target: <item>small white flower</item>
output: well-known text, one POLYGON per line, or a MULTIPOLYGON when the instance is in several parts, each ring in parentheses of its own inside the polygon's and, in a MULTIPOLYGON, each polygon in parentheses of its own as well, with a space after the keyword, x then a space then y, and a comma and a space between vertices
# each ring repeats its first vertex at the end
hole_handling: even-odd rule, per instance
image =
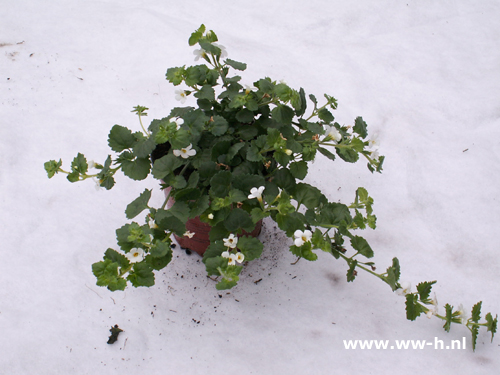
POLYGON ((148 217, 148 224, 151 229, 155 229, 159 227, 158 226, 155 222, 151 217, 148 217))
POLYGON ((235 254, 236 258, 235 259, 238 263, 242 263, 244 261, 244 257, 245 258, 243 253, 239 252, 235 254))
POLYGON ((236 257, 236 255, 234 254, 230 254, 228 260, 228 265, 235 265, 236 257))
POLYGON ((225 258, 229 258, 230 254, 230 253, 229 251, 225 251, 220 255, 225 258))
POLYGON ((459 312, 458 318, 460 318, 463 325, 466 325, 468 320, 468 315, 464 308, 462 304, 460 304, 458 308, 458 312, 459 312))
POLYGON ((401 288, 398 288, 396 291, 397 294, 401 296, 404 296, 411 293, 411 283, 407 282, 405 282, 401 284, 401 288))
POLYGON ((221 51, 220 59, 221 58, 225 58, 229 55, 228 54, 225 47, 217 43, 212 43, 212 45, 218 47, 221 51))
POLYGON ((189 237, 187 238, 192 238, 195 234, 195 233, 188 231, 187 230, 184 234, 184 236, 189 237))
POLYGON ((266 186, 260 186, 259 188, 253 187, 255 188, 251 188, 250 193, 251 193, 248 197, 248 199, 254 199, 254 198, 258 199, 259 202, 262 202, 262 192, 264 191, 265 187, 266 186))
POLYGON ((431 306, 428 306, 428 310, 426 313, 426 314, 429 319, 433 316, 431 315, 436 315, 438 312, 438 303, 437 298, 435 293, 434 292, 434 296, 430 303, 431 306))
POLYGON ((281 84, 285 84, 286 86, 287 82, 283 79, 279 80, 280 85, 281 84))
POLYGON ((333 141, 338 142, 342 139, 342 137, 339 131, 333 126, 329 126, 326 130, 326 138, 332 139, 333 141))
POLYGON ((294 241, 295 246, 299 247, 310 241, 312 237, 312 232, 309 230, 302 231, 300 230, 296 230, 294 233, 295 240, 294 241))
POLYGON ((208 218, 209 220, 213 220, 214 218, 214 216, 211 212, 209 215, 208 213, 208 218))
POLYGON ((179 156, 180 156, 185 159, 190 158, 188 157, 196 155, 196 150, 194 149, 192 149, 192 144, 191 144, 186 147, 179 150, 173 150, 173 154, 178 157, 179 156))
POLYGON ((94 160, 90 160, 88 163, 88 168, 91 169, 95 168, 96 164, 95 164, 94 160))
POLYGON ((178 118, 172 121, 171 119, 171 123, 172 122, 176 124, 176 130, 178 130, 181 126, 182 125, 184 124, 184 120, 182 118, 178 118))
POLYGON ((231 248, 236 248, 238 240, 238 239, 234 234, 230 234, 228 238, 223 238, 224 246, 231 248))
POLYGON ((135 248, 129 251, 125 256, 129 261, 130 263, 134 263, 142 261, 144 258, 144 252, 142 249, 138 248, 135 248))
POLYGON ((95 188, 98 192, 99 191, 103 188, 99 185, 101 184, 100 180, 96 179, 98 178, 93 177, 93 179, 95 183, 95 188))
POLYGON ((182 104, 185 103, 186 99, 187 99, 187 95, 186 91, 182 90, 176 90, 175 93, 175 99, 181 102, 182 104))
POLYGON ((293 152, 291 151, 293 150, 287 149, 286 148, 285 152, 288 156, 292 155, 293 152))
POLYGON ((257 88, 253 87, 254 86, 245 85, 245 94, 247 94, 247 96, 250 92, 254 91, 257 91, 257 88))
POLYGON ((379 154, 378 150, 373 150, 375 151, 370 152, 370 157, 373 159, 378 159, 380 155, 379 154))
POLYGON ((368 141, 368 146, 373 149, 377 148, 380 144, 380 143, 378 139, 378 134, 374 134, 368 141))
POLYGON ((200 48, 193 51, 193 53, 195 56, 195 61, 197 61, 201 58, 205 58, 206 56, 206 51, 200 48))

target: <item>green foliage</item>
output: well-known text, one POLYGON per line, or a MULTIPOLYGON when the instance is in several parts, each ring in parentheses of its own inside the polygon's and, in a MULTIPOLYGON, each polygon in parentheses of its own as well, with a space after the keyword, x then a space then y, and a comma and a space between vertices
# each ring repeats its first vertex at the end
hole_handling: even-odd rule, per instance
POLYGON ((436 282, 437 281, 434 281, 430 282, 422 282, 416 285, 420 300, 423 302, 428 302, 430 294, 432 287, 436 282))
POLYGON ((127 219, 131 219, 135 217, 145 209, 148 208, 148 203, 151 196, 151 190, 145 189, 145 191, 137 198, 128 205, 125 212, 127 219))
POLYGON ((407 319, 412 321, 414 320, 423 313, 425 312, 423 307, 422 305, 418 303, 418 295, 410 293, 406 295, 406 315, 407 319))

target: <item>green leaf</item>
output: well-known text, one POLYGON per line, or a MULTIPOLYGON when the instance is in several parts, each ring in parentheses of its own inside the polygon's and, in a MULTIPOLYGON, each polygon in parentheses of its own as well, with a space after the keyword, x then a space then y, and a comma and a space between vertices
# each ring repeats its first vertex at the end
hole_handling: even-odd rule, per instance
POLYGON ((295 114, 292 108, 282 104, 278 104, 271 112, 271 114, 272 118, 278 122, 286 125, 290 125, 292 121, 295 114))
POLYGON ((353 131, 358 134, 363 138, 366 138, 367 134, 367 125, 365 121, 363 121, 362 117, 357 117, 355 120, 355 124, 353 128, 353 131))
POLYGON ((326 123, 330 123, 334 120, 334 116, 332 114, 328 109, 324 108, 323 108, 318 111, 318 117, 323 121, 326 123))
POLYGON ((132 284, 135 287, 145 286, 149 287, 155 284, 155 279, 153 271, 153 268, 148 264, 144 262, 134 263, 133 270, 129 274, 127 278, 132 284))
POLYGON ((472 341, 472 348, 474 352, 475 350, 479 328, 478 326, 473 326, 471 327, 472 341))
POLYGON ((247 64, 235 61, 230 59, 226 59, 225 62, 226 64, 231 66, 232 67, 237 70, 243 71, 247 68, 247 64))
POLYGON ((407 294, 406 297, 406 313, 407 319, 413 321, 424 312, 423 307, 423 306, 418 303, 418 296, 414 294, 407 294))
POLYGON ((108 144, 111 149, 116 152, 120 152, 126 149, 130 149, 134 146, 137 141, 136 137, 132 133, 128 128, 118 125, 114 125, 111 130, 108 137, 108 144))
POLYGON ((359 158, 359 156, 358 152, 357 152, 351 148, 346 148, 342 147, 342 148, 337 147, 336 150, 337 155, 342 159, 347 162, 352 163, 356 162, 359 158))
POLYGON ((192 46, 196 44, 203 35, 204 31, 205 33, 205 27, 203 23, 197 30, 192 33, 188 41, 189 45, 192 46))
POLYGON ((471 320, 474 322, 478 323, 481 317, 480 315, 481 311, 482 301, 480 301, 473 306, 471 313, 471 320))
MULTIPOLYGON (((204 254, 203 255, 203 262, 206 263, 207 259, 218 257, 220 257, 223 252, 227 250, 222 241, 218 240, 220 241, 211 242, 211 243, 207 248, 204 254)), ((216 269, 214 270, 211 271, 216 271, 216 269)), ((227 265, 227 260, 226 263, 227 265)))
POLYGON ((352 222, 352 218, 350 214, 349 208, 345 205, 340 203, 327 203, 321 207, 317 218, 318 222, 322 225, 327 225, 340 226, 344 221, 347 225, 352 222))
POLYGON ((56 173, 58 173, 59 168, 62 166, 62 160, 60 159, 57 163, 55 160, 51 160, 45 163, 44 164, 44 169, 46 170, 48 177, 48 178, 52 178, 56 173))
POLYGON ((445 315, 446 321, 443 327, 446 332, 449 332, 450 330, 453 316, 452 313, 453 307, 451 306, 447 303, 445 306, 446 315, 445 313, 445 315))
POLYGON ((277 186, 287 191, 292 191, 296 184, 295 179, 288 169, 286 168, 282 168, 276 172, 273 181, 277 186))
POLYGON ((176 217, 168 210, 158 210, 156 214, 155 220, 160 229, 165 231, 169 231, 173 232, 179 236, 183 236, 186 231, 185 223, 180 220, 176 217))
POLYGON ((238 280, 232 279, 234 280, 228 280, 224 278, 219 282, 216 285, 216 289, 219 290, 225 290, 230 289, 237 285, 238 280))
POLYGON ((488 313, 485 317, 485 318, 487 322, 487 331, 490 332, 491 332, 491 340, 492 342, 495 332, 496 334, 498 321, 498 316, 495 317, 495 319, 493 319, 491 313, 488 313))
POLYGON ((136 157, 143 158, 149 158, 152 152, 153 152, 156 147, 155 138, 153 137, 149 137, 147 138, 145 137, 141 139, 134 145, 133 149, 133 153, 136 157))
POLYGON ((308 168, 307 163, 304 161, 297 161, 299 162, 294 162, 290 164, 290 171, 293 176, 294 177, 298 179, 302 180, 307 176, 308 168))
POLYGON ((122 161, 121 167, 124 174, 130 178, 134 180, 142 180, 146 178, 150 172, 151 164, 150 160, 146 158, 137 158, 131 161, 127 160, 122 161))
POLYGON ((432 287, 437 281, 433 281, 431 282, 422 282, 417 285, 417 287, 416 287, 420 297, 420 300, 423 301, 428 300, 432 287))
POLYGON ((228 264, 228 262, 227 258, 224 258, 220 256, 215 256, 217 257, 205 258, 204 259, 204 260, 206 268, 208 275, 220 275, 219 268, 222 269, 227 268, 228 264))
POLYGON ((307 103, 305 95, 305 92, 303 88, 300 88, 299 93, 300 109, 296 109, 296 116, 300 117, 301 116, 305 113, 307 107, 307 103))
POLYGON ((356 277, 357 273, 355 269, 357 265, 357 260, 351 260, 349 264, 349 268, 347 272, 347 281, 350 282, 354 281, 355 277, 356 277))
POLYGON ((119 265, 111 260, 107 258, 106 260, 95 263, 92 266, 92 273, 96 276, 97 280, 96 284, 99 286, 106 286, 109 290, 113 291, 118 290, 124 290, 126 286, 126 281, 118 275, 118 269, 119 265))
POLYGON ((175 86, 177 86, 182 83, 184 79, 185 71, 184 66, 182 67, 173 67, 168 69, 166 73, 166 79, 175 86))
POLYGON ((251 232, 255 227, 255 225, 252 220, 249 214, 245 211, 239 208, 236 208, 231 211, 229 215, 224 222, 226 229, 230 232, 235 232, 241 228, 247 232, 251 232))
POLYGON ((195 97, 199 99, 205 99, 211 101, 215 101, 215 92, 212 86, 205 83, 199 91, 194 94, 195 97))
POLYGON ((145 189, 145 191, 137 198, 128 205, 125 212, 128 219, 131 219, 135 217, 145 209, 148 208, 148 203, 151 196, 151 190, 145 189))
POLYGON ((245 261, 250 261, 258 258, 261 256, 263 249, 263 245, 258 238, 254 237, 247 236, 243 236, 238 239, 237 246, 245 256, 245 261))
POLYGON ((232 176, 230 171, 220 171, 213 176, 210 182, 211 186, 210 190, 213 195, 217 197, 224 198, 228 195, 230 188, 231 180, 232 176))
POLYGON ((170 245, 166 242, 158 241, 150 248, 150 255, 155 258, 161 258, 172 252, 170 245))
POLYGON ((105 253, 104 258, 104 260, 108 259, 115 263, 117 263, 121 268, 125 268, 129 266, 130 264, 127 258, 122 254, 114 250, 115 249, 108 248, 105 253))
POLYGON ((209 128, 213 135, 217 136, 221 136, 222 135, 227 131, 228 127, 228 123, 226 119, 224 117, 216 115, 217 116, 213 116, 213 120, 209 124, 209 128))
POLYGON ((172 174, 176 169, 182 165, 182 161, 179 158, 172 154, 167 154, 161 158, 156 160, 153 165, 152 173, 155 178, 160 180, 169 174, 172 174))
POLYGON ((351 240, 351 244, 354 249, 367 258, 372 258, 374 255, 373 251, 366 240, 363 238, 359 236, 354 236, 351 240))
POLYGON ((254 119, 254 113, 248 109, 246 108, 242 108, 236 115, 236 119, 242 123, 251 123, 254 119))
POLYGON ((318 147, 318 151, 325 156, 331 160, 335 160, 335 155, 329 151, 329 150, 322 147, 318 147))
POLYGON ((400 268, 399 261, 395 256, 392 260, 392 266, 390 266, 387 270, 387 275, 386 279, 392 290, 393 291, 395 291, 398 287, 398 283, 400 276, 400 268))
POLYGON ((320 202, 326 202, 326 199, 319 189, 308 184, 304 183, 298 183, 293 191, 293 195, 294 199, 298 202, 298 207, 302 204, 306 206, 306 207, 310 209, 315 208, 319 206, 320 202))
POLYGON ((78 153, 76 157, 73 160, 71 166, 73 172, 76 172, 82 175, 86 173, 88 169, 88 166, 87 161, 84 155, 80 153, 78 153))

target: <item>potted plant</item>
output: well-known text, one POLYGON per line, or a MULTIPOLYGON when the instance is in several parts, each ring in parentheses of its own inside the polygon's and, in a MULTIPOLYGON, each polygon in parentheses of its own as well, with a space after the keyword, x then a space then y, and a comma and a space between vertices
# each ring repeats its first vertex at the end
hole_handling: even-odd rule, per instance
POLYGON ((435 281, 419 283, 413 293, 408 285, 400 283, 400 265, 396 257, 384 272, 378 273, 371 259, 375 254, 367 241, 356 232, 367 228, 376 229, 376 217, 373 213, 373 200, 364 188, 357 188, 352 204, 330 202, 320 190, 304 181, 312 162, 319 153, 332 161, 339 160, 352 164, 364 158, 370 172, 381 172, 384 157, 379 155, 375 142, 368 137, 367 123, 358 116, 350 127, 336 122, 332 113, 337 107, 337 99, 327 94, 321 99, 266 77, 248 86, 238 74, 246 69, 246 64, 229 59, 224 47, 218 44, 216 34, 202 26, 189 37, 189 46, 197 45, 195 60, 202 60, 205 64, 169 68, 165 76, 172 85, 183 87, 176 91, 176 99, 183 103, 189 95, 197 99, 197 107, 174 107, 166 118, 152 120, 147 128, 143 122, 149 108, 138 106, 132 110, 138 116, 140 131, 134 131, 119 125, 112 126, 107 141, 115 156, 110 156, 101 164, 90 162, 80 153, 74 158, 68 171, 62 170, 62 161, 51 160, 44 165, 50 179, 57 173, 65 173, 70 182, 95 179, 99 187, 110 189, 115 185, 114 174, 120 170, 133 180, 142 181, 151 173, 159 182, 166 195, 163 205, 155 208, 149 205, 151 190, 147 189, 129 204, 125 211, 128 220, 144 215, 116 230, 119 250, 107 249, 102 260, 91 265, 99 286, 105 286, 112 291, 125 289, 128 282, 135 287, 154 285, 154 271, 166 267, 172 257, 172 235, 176 235, 180 243, 201 234, 185 225, 192 219, 205 226, 207 243, 204 247, 203 261, 208 274, 217 278, 216 289, 227 289, 235 286, 245 262, 259 259, 264 246, 256 236, 262 219, 269 217, 294 241, 289 250, 299 258, 313 261, 317 259, 316 251, 324 251, 347 264, 347 281, 353 281, 359 270, 368 272, 388 285, 392 291, 405 297, 407 319, 414 320, 422 314, 442 319, 448 332, 452 323, 464 323, 472 334, 474 348, 479 328, 483 326, 494 335, 498 320, 489 313, 480 321, 481 301, 474 306, 469 317, 461 307, 455 309, 446 303, 444 315, 439 314, 437 300, 430 292, 435 281))

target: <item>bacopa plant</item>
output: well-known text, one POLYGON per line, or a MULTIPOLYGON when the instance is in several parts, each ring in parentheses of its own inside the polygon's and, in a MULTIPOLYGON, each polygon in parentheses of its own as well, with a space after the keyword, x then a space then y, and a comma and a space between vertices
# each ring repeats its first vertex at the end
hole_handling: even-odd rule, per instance
POLYGON ((127 219, 133 219, 142 214, 142 220, 129 222, 116 230, 118 249, 106 249, 102 260, 91 265, 98 284, 112 291, 125 289, 128 283, 135 287, 155 285, 155 272, 166 267, 172 258, 172 237, 189 238, 198 235, 186 229, 187 221, 197 218, 210 226, 209 244, 203 256, 208 275, 217 277, 216 288, 220 290, 234 287, 246 262, 259 259, 264 247, 258 237, 248 236, 262 219, 270 217, 291 240, 290 251, 299 258, 316 261, 318 251, 323 251, 346 263, 347 282, 352 282, 359 271, 367 272, 387 284, 391 291, 405 297, 407 319, 413 320, 422 315, 443 319, 445 331, 449 331, 452 323, 463 324, 471 331, 474 349, 480 327, 486 327, 493 337, 497 328, 497 318, 488 313, 481 322, 481 302, 475 304, 469 316, 461 305, 457 309, 447 303, 440 314, 436 297, 431 290, 436 281, 418 283, 414 292, 409 284, 400 282, 400 265, 397 258, 381 273, 376 272, 373 249, 358 232, 367 228, 376 229, 376 217, 373 212, 373 199, 363 187, 356 189, 352 204, 330 202, 319 189, 305 182, 311 163, 319 153, 333 162, 339 159, 350 164, 364 158, 370 172, 381 172, 384 157, 379 155, 375 139, 368 137, 367 123, 359 116, 348 126, 336 122, 333 113, 339 104, 333 96, 326 94, 320 99, 267 77, 245 85, 238 74, 246 69, 246 64, 228 58, 225 48, 217 43, 217 36, 203 25, 189 37, 189 46, 199 46, 194 52, 196 61, 205 61, 199 65, 174 67, 167 70, 166 79, 179 88, 174 98, 183 103, 191 96, 196 98, 197 107, 174 107, 166 118, 152 120, 147 128, 143 122, 149 108, 137 105, 132 111, 138 116, 139 130, 135 131, 120 125, 113 125, 108 137, 108 145, 115 154, 107 156, 102 164, 89 161, 80 152, 73 160, 69 170, 62 169, 62 161, 51 160, 44 164, 49 178, 60 172, 71 182, 94 179, 98 188, 111 189, 115 183, 114 174, 120 171, 133 180, 142 181, 151 173, 168 192, 162 207, 151 207, 149 203, 152 191, 147 189, 127 206, 125 212, 127 219), (167 209, 168 200, 176 202, 167 209))

